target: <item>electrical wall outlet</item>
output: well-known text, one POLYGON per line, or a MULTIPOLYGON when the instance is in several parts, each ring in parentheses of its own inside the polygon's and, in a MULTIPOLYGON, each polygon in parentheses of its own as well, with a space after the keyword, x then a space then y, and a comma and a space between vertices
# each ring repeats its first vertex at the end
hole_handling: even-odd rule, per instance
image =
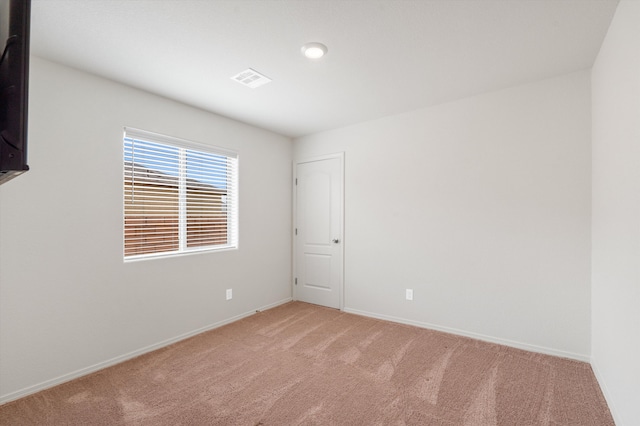
POLYGON ((411 289, 406 289, 406 300, 413 300, 413 290, 411 289))
POLYGON ((226 300, 231 300, 233 296, 232 293, 232 289, 227 289, 226 292, 226 300))

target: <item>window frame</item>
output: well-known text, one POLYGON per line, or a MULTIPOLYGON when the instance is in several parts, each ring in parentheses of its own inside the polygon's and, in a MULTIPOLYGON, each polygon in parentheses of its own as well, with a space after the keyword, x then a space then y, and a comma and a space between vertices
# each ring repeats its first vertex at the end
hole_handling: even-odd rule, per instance
MULTIPOLYGON (((237 250, 239 246, 239 152, 216 146, 200 143, 130 127, 124 127, 121 150, 123 157, 122 163, 123 169, 122 191, 123 189, 122 209, 123 233, 122 255, 124 262, 164 258, 220 251, 237 250), (178 218, 178 250, 161 251, 139 254, 126 254, 127 232, 126 218, 127 178, 127 140, 146 142, 179 149, 179 158, 178 162, 179 174, 176 178, 178 182, 178 203, 180 204, 178 218), (191 247, 187 246, 188 237, 187 212, 186 203, 188 198, 186 191, 188 177, 184 169, 188 166, 186 162, 187 150, 198 154, 202 154, 225 157, 230 162, 229 173, 226 179, 227 193, 220 197, 226 201, 220 207, 226 215, 227 237, 226 243, 191 247)), ((133 160, 131 166, 133 170, 133 160)))

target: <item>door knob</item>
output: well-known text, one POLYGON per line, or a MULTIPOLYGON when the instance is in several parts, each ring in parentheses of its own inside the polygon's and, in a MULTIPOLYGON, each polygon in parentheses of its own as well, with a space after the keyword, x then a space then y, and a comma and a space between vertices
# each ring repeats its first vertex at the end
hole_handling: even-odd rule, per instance
POLYGON ((332 242, 336 244, 340 242, 340 240, 336 238, 337 239, 333 239, 332 242))

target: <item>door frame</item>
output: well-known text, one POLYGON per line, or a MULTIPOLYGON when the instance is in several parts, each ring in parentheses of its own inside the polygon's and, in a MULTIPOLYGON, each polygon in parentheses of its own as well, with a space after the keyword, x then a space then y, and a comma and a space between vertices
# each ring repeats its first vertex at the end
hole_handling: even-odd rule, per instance
POLYGON ((339 238, 341 239, 340 250, 341 269, 339 275, 338 291, 339 297, 339 307, 340 311, 344 311, 344 281, 345 259, 345 162, 345 152, 338 152, 330 154, 295 159, 292 166, 293 170, 292 188, 293 198, 292 212, 293 216, 292 227, 292 273, 291 280, 293 300, 298 300, 297 295, 297 286, 295 282, 297 270, 297 240, 296 236, 297 220, 297 187, 296 183, 297 177, 297 166, 301 164, 332 159, 340 159, 341 180, 339 197, 341 202, 341 207, 339 212, 340 218, 340 234, 339 238))

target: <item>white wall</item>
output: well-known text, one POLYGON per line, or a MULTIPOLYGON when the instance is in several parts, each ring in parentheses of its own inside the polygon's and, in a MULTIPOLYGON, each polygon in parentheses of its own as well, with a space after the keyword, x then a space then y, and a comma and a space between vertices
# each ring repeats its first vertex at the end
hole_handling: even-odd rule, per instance
POLYGON ((593 115, 593 196, 592 213, 593 217, 592 300, 592 363, 616 420, 619 425, 640 425, 640 303, 640 1, 622 1, 619 5, 592 71, 593 115))
POLYGON ((297 159, 334 152, 345 151, 345 310, 447 330, 534 350, 588 360, 590 349, 590 178, 591 168, 589 71, 583 71, 548 80, 301 138, 294 143, 294 155, 297 159), (404 288, 414 288, 414 302, 404 300, 404 288))
POLYGON ((274 134, 33 57, 31 65, 29 132, 29 163, 32 170, 0 187, 0 402, 71 377, 152 346, 291 298, 291 139, 274 134), (237 150, 240 157, 240 238, 238 250, 124 264, 122 257, 122 126, 129 126, 237 150), (225 302, 225 288, 233 288, 234 300, 225 302))

